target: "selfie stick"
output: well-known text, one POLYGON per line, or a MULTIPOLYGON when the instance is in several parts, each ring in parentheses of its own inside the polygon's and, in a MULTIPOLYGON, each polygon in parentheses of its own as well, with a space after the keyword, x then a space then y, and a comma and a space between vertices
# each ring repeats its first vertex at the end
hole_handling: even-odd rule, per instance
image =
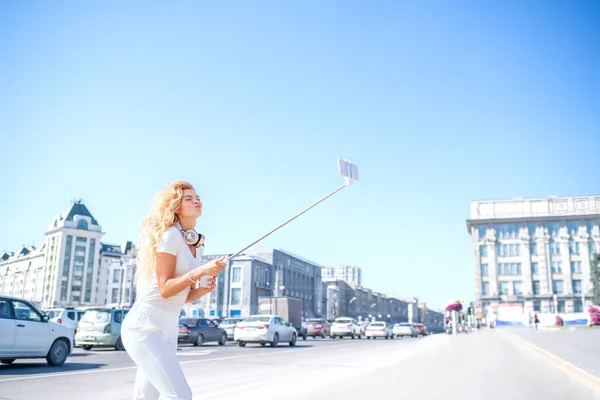
POLYGON ((227 262, 270 235, 306 212, 351 184, 359 179, 357 166, 353 164, 349 161, 344 159, 338 159, 338 171, 345 179, 344 185, 338 188, 310 206, 286 221, 267 233, 235 253, 227 257, 225 261, 227 262))

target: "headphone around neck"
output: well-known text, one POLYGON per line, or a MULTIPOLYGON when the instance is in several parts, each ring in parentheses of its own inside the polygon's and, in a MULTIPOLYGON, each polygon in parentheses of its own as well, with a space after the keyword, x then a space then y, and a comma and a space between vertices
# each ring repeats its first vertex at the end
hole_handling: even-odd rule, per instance
POLYGON ((204 246, 205 236, 197 232, 193 229, 185 231, 181 226, 177 220, 176 225, 182 234, 185 242, 189 245, 199 248, 204 246))

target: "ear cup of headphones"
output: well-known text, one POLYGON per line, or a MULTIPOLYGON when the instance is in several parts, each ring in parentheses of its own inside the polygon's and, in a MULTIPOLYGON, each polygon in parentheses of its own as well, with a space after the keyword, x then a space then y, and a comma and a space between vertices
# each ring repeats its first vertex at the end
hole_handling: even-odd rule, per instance
POLYGON ((184 241, 189 245, 191 245, 195 247, 202 247, 204 244, 204 235, 198 233, 194 230, 183 231, 184 239, 184 241))

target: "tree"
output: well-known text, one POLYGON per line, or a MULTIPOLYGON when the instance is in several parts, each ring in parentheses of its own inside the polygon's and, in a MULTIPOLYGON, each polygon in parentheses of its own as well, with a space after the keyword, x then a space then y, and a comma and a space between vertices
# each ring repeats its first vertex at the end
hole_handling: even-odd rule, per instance
POLYGON ((593 285, 592 293, 593 295, 593 304, 598 305, 600 304, 600 254, 594 254, 591 265, 590 276, 591 274, 591 282, 593 285))

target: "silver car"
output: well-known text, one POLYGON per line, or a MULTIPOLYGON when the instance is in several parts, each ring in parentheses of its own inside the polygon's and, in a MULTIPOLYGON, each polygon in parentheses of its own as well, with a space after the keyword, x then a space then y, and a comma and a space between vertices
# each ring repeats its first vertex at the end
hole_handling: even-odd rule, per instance
POLYGON ((234 331, 235 325, 242 321, 244 319, 242 318, 225 318, 219 325, 220 328, 224 329, 227 335, 227 339, 229 340, 233 340, 234 336, 234 331))

